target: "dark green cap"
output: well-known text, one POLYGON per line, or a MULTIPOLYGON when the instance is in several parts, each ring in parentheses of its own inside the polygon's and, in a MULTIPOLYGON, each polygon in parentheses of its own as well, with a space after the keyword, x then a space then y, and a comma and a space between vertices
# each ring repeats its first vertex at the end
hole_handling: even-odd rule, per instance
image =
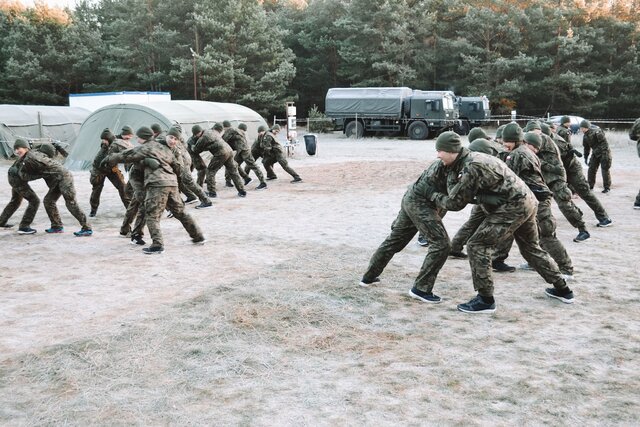
POLYGON ((499 145, 492 142, 484 138, 477 138, 468 147, 470 151, 484 153, 489 155, 496 156, 500 152, 504 151, 499 145))
POLYGON ((471 143, 472 142, 477 139, 489 139, 487 134, 486 133, 483 129, 479 127, 472 128, 468 135, 468 139, 471 143))
POLYGON ((148 127, 144 126, 139 128, 136 132, 136 136, 144 140, 149 140, 153 137, 153 133, 151 129, 148 127))
POLYGON ((192 126, 192 135, 196 135, 200 133, 203 130, 201 126, 196 124, 197 125, 192 126))
POLYGON ((521 142, 523 139, 523 132, 520 126, 515 122, 511 122, 505 126, 502 132, 502 138, 504 142, 521 142))
POLYGON ((231 126, 231 125, 230 121, 226 120, 225 119, 222 123, 223 128, 230 128, 231 126))
POLYGON ((215 123, 212 128, 215 130, 220 131, 222 131, 224 128, 222 124, 220 123, 215 123))
POLYGON ((498 139, 502 139, 502 134, 503 130, 506 125, 501 125, 497 128, 495 138, 498 139))
POLYGON ((151 125, 151 130, 155 133, 161 133, 162 129, 160 125, 161 124, 155 123, 151 125))
POLYGON ((542 143, 542 137, 536 133, 531 131, 525 133, 523 138, 524 138, 525 143, 526 143, 533 146, 539 149, 542 143))
POLYGON ((133 135, 133 129, 129 126, 123 126, 121 133, 121 135, 133 135))
POLYGON ((100 136, 100 139, 103 140, 109 140, 107 141, 112 142, 115 140, 115 136, 111 131, 109 128, 105 128, 102 132, 100 136))
POLYGON ((452 131, 447 131, 438 136, 436 143, 436 151, 442 151, 452 153, 457 153, 461 151, 462 147, 460 136, 456 133, 452 131))
POLYGON ((245 123, 241 123, 238 125, 238 129, 240 129, 244 131, 248 131, 246 130, 248 129, 246 124, 245 123))
POLYGON ((280 131, 281 129, 280 125, 276 124, 275 124, 271 127, 271 131, 280 131))
POLYGON ((589 120, 583 119, 580 123, 580 128, 590 128, 591 126, 591 124, 589 120))
POLYGON ((54 146, 52 144, 48 143, 43 143, 37 147, 37 151, 41 152, 48 156, 50 158, 54 158, 56 154, 56 150, 54 146))
POLYGON ((542 133, 548 136, 551 136, 551 129, 549 125, 545 123, 541 123, 540 125, 541 127, 542 133))
POLYGON ((267 129, 268 128, 264 125, 260 125, 257 130, 259 132, 265 132, 267 129))
POLYGON ((167 135, 171 135, 177 138, 181 138, 181 130, 174 126, 173 126, 168 130, 167 135))
POLYGON ((14 147, 13 145, 14 150, 18 148, 25 148, 29 149, 30 148, 28 143, 25 139, 19 138, 17 138, 14 143, 14 147))
POLYGON ((562 116, 561 121, 560 119, 560 123, 561 125, 565 123, 570 123, 571 121, 569 116, 562 116))
POLYGON ((541 127, 539 122, 537 121, 529 121, 526 126, 524 130, 526 132, 536 129, 541 130, 541 127))

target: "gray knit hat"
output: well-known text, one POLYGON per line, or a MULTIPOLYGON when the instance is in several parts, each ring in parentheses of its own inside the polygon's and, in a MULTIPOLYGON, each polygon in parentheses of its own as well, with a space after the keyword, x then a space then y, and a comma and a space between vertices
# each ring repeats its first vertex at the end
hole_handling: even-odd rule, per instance
POLYGON ((525 143, 533 146, 537 148, 540 148, 542 143, 542 137, 538 134, 534 132, 530 131, 525 133, 523 138, 524 138, 525 143))
POLYGON ((504 142, 519 142, 523 140, 523 132, 520 126, 515 122, 511 122, 505 126, 502 132, 502 138, 504 142))

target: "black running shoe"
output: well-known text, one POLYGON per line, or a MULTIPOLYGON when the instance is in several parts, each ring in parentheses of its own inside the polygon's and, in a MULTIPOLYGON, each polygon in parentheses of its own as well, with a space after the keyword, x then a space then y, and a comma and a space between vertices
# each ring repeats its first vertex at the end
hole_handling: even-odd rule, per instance
POLYGON ((0 227, 0 228, 4 228, 6 229, 11 228, 15 225, 13 224, 5 224, 1 226, 0 227))
POLYGON ((195 209, 204 209, 213 207, 213 206, 212 202, 203 202, 197 206, 195 206, 195 209))
POLYGON ((590 238, 590 235, 588 231, 584 230, 585 231, 580 231, 577 236, 572 240, 575 242, 581 242, 585 241, 590 238))
POLYGON ((263 182, 259 184, 256 188, 256 190, 260 190, 265 189, 267 188, 267 184, 263 182))
POLYGON ((293 183, 301 183, 303 181, 302 178, 298 177, 296 177, 290 182, 293 183))
POLYGON ((238 196, 242 198, 246 197, 247 194, 245 190, 241 190, 238 192, 238 196))
POLYGON ((184 200, 184 204, 186 205, 196 203, 198 199, 196 198, 186 198, 188 199, 184 200))
POLYGON ((574 294, 568 287, 563 289, 559 290, 555 288, 549 288, 545 289, 545 294, 551 298, 557 299, 567 304, 572 304, 574 301, 574 294))
POLYGON ((95 217, 97 213, 96 211, 91 211, 89 215, 89 217, 95 217))
POLYGON ((225 186, 230 188, 234 187, 234 184, 230 182, 226 182, 225 185, 225 186))
POLYGON ((192 239, 192 243, 196 245, 203 245, 206 243, 206 239, 202 236, 195 238, 192 239))
POLYGON ((18 229, 18 234, 23 235, 28 235, 35 234, 37 231, 35 229, 28 227, 22 227, 18 229))
POLYGON ((476 314, 479 313, 491 313, 495 312, 496 308, 496 303, 486 303, 479 294, 473 299, 466 303, 460 304, 457 306, 458 310, 463 312, 476 314))
POLYGON ((422 236, 418 236, 417 243, 419 245, 423 247, 425 247, 429 245, 429 241, 424 237, 422 236))
POLYGON ((269 176, 265 179, 268 180, 274 180, 278 179, 277 176, 269 176))
POLYGON ((608 188, 604 188, 602 191, 602 193, 606 193, 605 194, 610 192, 611 190, 608 188))
POLYGON ((245 185, 249 184, 252 180, 253 179, 249 177, 245 177, 247 178, 244 178, 244 183, 245 185))
POLYGON ((369 287, 370 285, 374 285, 380 283, 380 279, 378 278, 377 277, 371 280, 366 279, 363 277, 359 283, 359 286, 364 287, 369 287))
POLYGON ((414 286, 409 292, 409 296, 413 298, 424 302, 436 304, 442 302, 442 298, 432 293, 428 293, 421 291, 414 286))
POLYGON ((507 264, 503 261, 493 261, 492 263, 492 267, 493 271, 498 272, 515 272, 516 268, 507 264))
POLYGON ((152 247, 144 248, 142 249, 143 253, 151 255, 156 254, 162 254, 164 250, 164 248, 162 247, 156 247, 150 246, 152 247))
POLYGON ((142 239, 142 236, 138 235, 133 235, 131 238, 131 244, 134 245, 138 245, 143 246, 147 243, 142 239))
POLYGON ((614 223, 613 222, 610 218, 605 218, 601 220, 600 220, 596 226, 599 227, 605 228, 610 226, 614 223))
POLYGON ((215 198, 217 197, 217 193, 214 191, 209 191, 208 193, 207 191, 207 196, 211 198, 215 198))

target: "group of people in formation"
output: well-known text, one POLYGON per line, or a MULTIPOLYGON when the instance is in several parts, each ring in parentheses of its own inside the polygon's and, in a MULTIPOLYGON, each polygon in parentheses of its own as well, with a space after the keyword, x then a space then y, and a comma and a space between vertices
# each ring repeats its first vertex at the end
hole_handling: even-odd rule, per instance
MULTIPOLYGON (((612 190, 610 170, 612 162, 611 151, 604 132, 585 119, 579 124, 583 136, 583 154, 571 144, 570 117, 563 116, 559 127, 550 122, 530 121, 523 130, 515 121, 498 127, 495 137, 490 138, 482 128, 473 128, 469 134, 469 147, 464 147, 458 134, 450 131, 442 133, 436 140, 437 158, 408 189, 404 195, 399 212, 391 227, 391 232, 373 255, 358 285, 367 287, 380 283, 380 276, 391 259, 419 234, 418 243, 429 248, 409 296, 425 303, 440 303, 443 299, 433 292, 437 276, 448 257, 469 260, 475 296, 470 300, 457 306, 459 310, 468 313, 493 313, 496 309, 492 272, 514 272, 517 268, 505 263, 514 241, 526 261, 520 268, 537 272, 551 287, 544 289, 547 296, 569 304, 574 302, 575 296, 568 283, 573 280, 574 267, 568 250, 556 235, 556 222, 551 209, 552 199, 556 202, 561 212, 578 232, 573 242, 580 243, 588 241, 591 236, 580 209, 574 204, 573 197, 580 197, 594 213, 599 228, 611 227, 613 221, 594 192, 598 168, 602 174, 602 193, 607 194, 612 190), (459 211, 469 204, 474 205, 467 221, 450 240, 442 220, 447 211, 459 211), (587 178, 583 173, 579 158, 583 158, 588 167, 587 178)), ((629 136, 637 142, 640 137, 640 118, 634 124, 629 136)), ((633 207, 640 209, 640 192, 633 207)), ((640 140, 637 153, 640 157, 640 140)))
MULTIPOLYGON (((235 188, 239 197, 247 197, 245 186, 254 180, 248 175, 253 171, 259 182, 255 190, 267 189, 267 181, 278 179, 273 167, 277 163, 292 176, 292 183, 299 183, 303 180, 289 165, 282 145, 278 142, 277 135, 281 128, 276 123, 273 127, 259 126, 257 139, 249 146, 246 124, 241 123, 234 129, 229 121, 213 124, 212 129, 204 129, 198 125, 192 127, 190 137, 185 141, 181 126, 176 123, 165 132, 159 124, 140 127, 135 133, 131 127, 125 125, 117 136, 109 129, 104 129, 99 136, 100 148, 92 163, 90 182, 92 186, 89 217, 97 216, 102 190, 107 179, 115 186, 126 210, 119 234, 130 239, 132 244, 144 246, 144 226, 148 229, 152 244, 142 249, 145 254, 161 254, 164 250, 164 240, 159 226, 162 213, 167 210, 170 216, 181 222, 194 244, 205 244, 205 238, 200 228, 190 214, 185 211, 185 205, 198 203, 195 209, 206 209, 213 206, 211 199, 217 197, 216 174, 224 165, 226 186, 235 188), (265 169, 266 177, 255 161, 260 158, 265 169), (129 178, 126 182, 119 164, 123 164, 129 178), (206 152, 211 153, 208 163, 201 155, 206 152), (195 180, 192 175, 194 168, 198 172, 195 180)), ((72 175, 57 158, 58 153, 65 156, 66 152, 57 144, 44 143, 33 147, 27 140, 18 138, 14 144, 14 152, 17 158, 8 171, 8 180, 12 191, 11 200, 0 215, 0 228, 12 228, 9 220, 24 200, 29 202, 16 231, 21 235, 33 235, 38 231, 31 227, 41 201, 28 182, 43 178, 49 189, 44 198, 44 205, 51 224, 44 232, 51 234, 64 233, 64 228, 57 206, 58 198, 63 197, 67 208, 80 224, 81 229, 73 233, 78 237, 92 236, 93 229, 78 203, 72 175)))

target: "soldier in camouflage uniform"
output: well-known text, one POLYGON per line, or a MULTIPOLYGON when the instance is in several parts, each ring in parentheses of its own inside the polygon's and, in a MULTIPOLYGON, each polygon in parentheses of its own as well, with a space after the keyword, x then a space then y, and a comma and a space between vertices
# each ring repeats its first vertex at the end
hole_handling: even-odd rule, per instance
POLYGON ((43 178, 50 189, 44 198, 44 206, 51 223, 51 227, 45 231, 49 233, 60 233, 64 230, 62 221, 56 203, 58 199, 62 196, 69 211, 79 222, 82 227, 80 231, 74 232, 75 236, 79 237, 92 236, 92 230, 85 215, 78 205, 72 175, 63 165, 44 154, 27 148, 19 147, 16 151, 19 157, 17 167, 19 176, 22 180, 27 181, 43 178))
MULTIPOLYGON (((145 197, 144 180, 144 164, 140 161, 125 165, 129 167, 129 180, 127 185, 131 188, 131 200, 127 208, 120 231, 120 235, 124 237, 130 235, 132 244, 143 246, 147 243, 143 240, 144 234, 144 227, 146 224, 146 218, 144 204, 145 197), (130 225, 136 220, 132 229, 130 225)), ((145 128, 141 128, 142 132, 137 132, 138 144, 145 144, 153 138, 152 132, 144 132, 145 128)), ((108 161, 109 155, 103 161, 104 167, 111 167, 108 161)))
MULTIPOLYGON (((640 158, 640 117, 634 123, 629 133, 629 138, 634 141, 636 141, 638 155, 640 158)), ((634 202, 634 209, 640 209, 640 190, 634 202)))
POLYGON ((583 132, 583 144, 585 163, 589 165, 588 172, 588 182, 591 189, 595 186, 597 170, 601 167, 601 171, 603 180, 603 193, 608 193, 611 188, 611 179, 610 170, 612 162, 612 158, 610 148, 603 131, 597 126, 592 126, 588 120, 583 120, 580 124, 581 131, 583 132), (589 156, 592 152, 591 159, 589 162, 589 156))
MULTIPOLYGON (((181 172, 180 179, 178 180, 180 192, 186 195, 185 204, 189 204, 199 199, 201 203, 195 209, 205 209, 214 206, 206 194, 202 187, 195 182, 191 173, 192 163, 192 157, 188 150, 187 145, 180 136, 179 141, 172 150, 181 167, 181 172)), ((182 135, 182 127, 178 124, 174 124, 174 128, 182 135)), ((159 135, 161 140, 167 137, 163 135, 159 135)))
MULTIPOLYGON (((262 142, 262 139, 266 133, 268 127, 261 125, 257 128, 258 134, 256 138, 251 147, 251 155, 254 159, 256 161, 263 156, 263 151, 261 146, 262 142)), ((248 174, 250 170, 249 165, 245 165, 245 172, 248 174)))
MULTIPOLYGON (((538 201, 538 205, 536 217, 540 241, 540 245, 556 262, 561 272, 567 277, 573 276, 573 267, 571 259, 563 245, 556 236, 556 222, 551 209, 552 193, 544 181, 541 170, 541 162, 536 155, 542 144, 542 137, 533 132, 528 132, 523 136, 520 127, 514 123, 508 125, 503 132, 505 148, 510 152, 505 162, 527 185, 538 201)), ((498 247, 497 252, 501 253, 501 248, 508 253, 512 244, 512 239, 505 239, 498 247)), ((529 270, 528 264, 522 267, 529 270)))
POLYGON ((391 233, 375 252, 371 259, 368 267, 359 284, 365 287, 380 281, 378 277, 395 254, 401 251, 414 237, 418 231, 429 240, 429 249, 413 287, 409 292, 409 296, 425 302, 434 303, 441 303, 441 298, 433 293, 434 284, 438 273, 446 261, 450 248, 450 243, 448 235, 442 221, 444 211, 435 207, 425 193, 426 189, 431 186, 433 181, 441 182, 439 190, 444 191, 444 168, 442 163, 437 160, 429 166, 411 187, 406 192, 402 200, 401 209, 391 227, 391 233))
POLYGON ((570 121, 568 117, 564 116, 561 121, 561 125, 557 130, 557 134, 554 135, 549 127, 541 124, 543 134, 550 136, 559 149, 562 162, 566 172, 567 182, 570 188, 581 197, 594 213, 598 221, 597 227, 608 227, 613 223, 608 214, 596 196, 591 190, 584 176, 581 165, 577 158, 583 156, 580 152, 574 149, 571 143, 571 134, 568 128, 570 121))
POLYGON ((126 186, 124 177, 119 168, 116 166, 106 169, 101 169, 100 165, 102 161, 108 154, 133 147, 129 142, 121 139, 116 139, 114 134, 107 128, 103 130, 100 136, 101 143, 99 151, 94 158, 90 175, 90 182, 92 186, 90 201, 91 210, 89 216, 93 218, 96 214, 100 203, 100 197, 104 187, 105 179, 109 180, 117 190, 125 208, 129 205, 130 199, 125 190, 126 186))
MULTIPOLYGON (((6 223, 20 206, 23 199, 27 199, 28 205, 20 222, 18 230, 18 234, 28 235, 29 234, 35 234, 36 230, 30 227, 33 221, 37 212, 40 202, 39 198, 29 185, 27 181, 22 180, 19 176, 18 169, 21 158, 19 157, 8 170, 8 181, 11 187, 12 194, 9 202, 0 215, 0 227, 5 228, 9 228, 14 225, 6 223)), ((26 140, 19 138, 14 141, 14 150, 23 149, 29 149, 29 145, 26 140)))
POLYGON ((278 179, 273 169, 273 165, 277 162, 288 173, 293 177, 292 183, 299 183, 303 181, 298 174, 289 166, 282 145, 277 140, 276 136, 280 130, 280 126, 276 124, 271 128, 271 132, 266 133, 262 138, 261 143, 261 147, 263 151, 263 165, 267 173, 267 180, 271 180, 278 179))
POLYGON ((546 281, 555 287, 544 290, 547 295, 567 303, 573 303, 573 293, 568 287, 558 267, 549 254, 540 248, 536 217, 537 200, 524 182, 499 159, 482 153, 473 153, 462 147, 459 136, 453 132, 443 132, 436 141, 437 154, 447 168, 447 195, 432 188, 430 198, 441 209, 456 211, 475 201, 487 212, 487 216, 469 240, 467 245, 474 287, 479 294, 467 303, 458 305, 459 310, 471 313, 494 312, 495 306, 491 268, 492 254, 497 244, 513 235, 523 256, 529 263, 546 281))
POLYGON ((180 165, 172 150, 179 141, 180 135, 176 128, 171 128, 167 134, 166 139, 159 141, 153 140, 151 129, 143 127, 138 130, 137 134, 149 139, 146 143, 134 148, 105 158, 110 165, 122 162, 131 163, 143 162, 144 166, 145 209, 148 228, 152 239, 151 246, 142 250, 146 254, 161 254, 164 250, 164 243, 159 224, 163 210, 167 207, 175 218, 179 220, 192 239, 193 244, 202 244, 206 241, 199 228, 190 215, 185 212, 183 202, 178 189, 178 177, 180 173, 180 165))
MULTIPOLYGON (((252 180, 241 166, 242 161, 239 155, 239 148, 242 148, 243 142, 246 147, 246 143, 237 129, 233 128, 228 120, 224 120, 222 123, 223 127, 222 135, 222 139, 227 142, 234 152, 234 161, 236 162, 239 174, 243 180, 245 185, 252 181, 252 180)), ((226 187, 234 187, 230 175, 228 171, 225 171, 225 183, 226 187)))
POLYGON ((242 163, 245 163, 246 167, 244 171, 246 173, 245 184, 251 181, 251 179, 248 174, 252 169, 261 183, 255 188, 258 190, 266 189, 267 185, 265 181, 263 173, 253 157, 249 148, 246 134, 247 130, 246 124, 240 122, 237 131, 241 138, 237 141, 237 145, 236 149, 237 153, 235 159, 238 164, 239 171, 242 170, 242 163))
POLYGON ((537 154, 541 161, 541 169, 545 183, 553 193, 553 197, 562 213, 572 226, 578 229, 579 233, 573 240, 575 242, 582 242, 590 238, 590 234, 587 230, 582 211, 576 206, 572 199, 572 193, 567 184, 567 176, 560 156, 560 152, 557 146, 550 137, 542 134, 542 130, 540 124, 536 121, 532 121, 527 124, 525 130, 534 132, 542 137, 542 144, 537 154))
POLYGON ((201 152, 208 151, 213 155, 208 166, 207 184, 209 197, 217 197, 215 179, 216 173, 224 166, 229 173, 234 184, 238 192, 238 197, 246 197, 246 193, 235 161, 233 151, 229 144, 222 139, 221 134, 223 127, 221 123, 216 123, 212 130, 202 131, 193 135, 199 137, 192 151, 196 154, 200 154, 201 152))
MULTIPOLYGON (((463 252, 463 248, 466 244, 468 240, 486 218, 486 212, 482 209, 480 205, 474 205, 468 219, 461 227, 451 241, 451 246, 450 257, 460 259, 466 259, 469 257, 463 252)), ((471 143, 468 148, 470 152, 478 152, 490 155, 496 157, 505 150, 501 145, 482 138, 478 138, 471 143)), ((508 270, 496 269, 495 265, 492 267, 497 271, 507 271, 512 272, 516 270, 510 266, 508 270)))
MULTIPOLYGON (((188 139, 186 144, 188 152, 191 158, 191 171, 196 168, 197 174, 196 182, 199 186, 204 188, 204 185, 207 174, 207 166, 201 157, 193 151, 198 138, 196 135, 198 135, 203 131, 202 127, 198 125, 194 125, 192 128, 192 136, 188 139)), ((208 191, 212 191, 209 188, 208 191)))

